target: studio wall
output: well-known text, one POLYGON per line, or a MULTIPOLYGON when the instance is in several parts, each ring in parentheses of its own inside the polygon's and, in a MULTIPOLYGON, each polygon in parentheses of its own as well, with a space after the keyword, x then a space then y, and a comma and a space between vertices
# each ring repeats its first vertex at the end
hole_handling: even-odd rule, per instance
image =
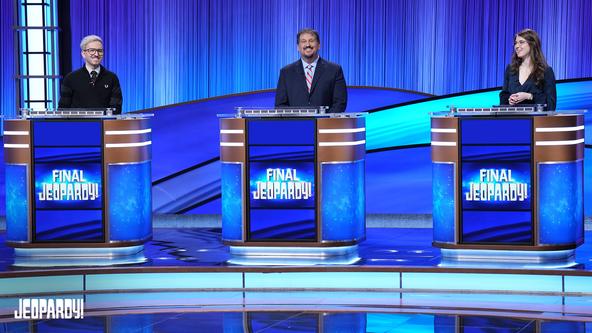
POLYGON ((119 75, 124 93, 124 111, 132 111, 215 96, 274 88, 281 67, 298 59, 295 34, 302 27, 315 27, 321 34, 321 56, 343 65, 347 85, 392 87, 439 95, 498 86, 502 85, 503 73, 511 55, 513 35, 525 27, 533 28, 540 33, 545 54, 558 79, 592 77, 592 25, 587 23, 592 13, 592 2, 585 0, 500 0, 485 1, 465 0, 365 0, 170 0, 70 0, 70 13, 72 36, 72 68, 81 66, 79 42, 86 34, 98 34, 105 39, 105 65, 119 75))

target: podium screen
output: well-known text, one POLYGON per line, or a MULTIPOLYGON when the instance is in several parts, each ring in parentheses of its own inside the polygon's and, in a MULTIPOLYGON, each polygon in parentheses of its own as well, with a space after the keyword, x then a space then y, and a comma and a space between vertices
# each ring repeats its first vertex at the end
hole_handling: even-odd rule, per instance
POLYGON ((461 119, 461 140, 461 211, 462 243, 487 244, 531 244, 533 240, 531 188, 532 181, 531 162, 531 119, 467 119, 461 119))
POLYGON ((313 241, 317 238, 316 215, 315 172, 315 119, 270 118, 272 119, 248 119, 248 191, 249 195, 248 208, 248 239, 264 241, 313 241))
POLYGON ((33 228, 35 242, 91 242, 104 241, 103 210, 102 134, 101 121, 53 120, 35 120, 33 124, 34 147, 33 152, 34 205, 33 228))

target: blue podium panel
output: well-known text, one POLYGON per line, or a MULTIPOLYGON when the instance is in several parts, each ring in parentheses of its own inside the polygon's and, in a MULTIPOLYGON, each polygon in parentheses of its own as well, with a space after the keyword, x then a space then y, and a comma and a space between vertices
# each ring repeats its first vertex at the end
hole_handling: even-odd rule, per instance
POLYGON ((434 241, 446 243, 453 243, 455 240, 454 222, 455 218, 455 203, 454 199, 455 189, 455 164, 451 163, 433 163, 432 169, 433 189, 433 233, 434 241))
POLYGON ((247 154, 248 158, 247 169, 249 198, 247 210, 248 214, 247 240, 256 241, 316 241, 317 237, 315 179, 315 119, 287 119, 275 118, 273 119, 251 119, 247 120, 248 146, 247 154))
POLYGON ((32 123, 34 148, 32 149, 34 190, 33 211, 33 241, 42 242, 101 242, 105 240, 103 209, 102 130, 102 120, 40 120, 32 123))
POLYGON ((539 195, 539 206, 540 240, 541 244, 568 244, 583 241, 584 233, 583 190, 584 186, 583 181, 583 160, 574 162, 539 164, 539 182, 540 186, 539 195))
POLYGON ((242 192, 243 187, 242 180, 242 173, 243 163, 223 163, 221 165, 221 188, 222 218, 222 239, 233 240, 237 241, 242 240, 243 236, 242 220, 243 202, 244 202, 242 192))
POLYGON ((461 243, 486 244, 533 244, 533 225, 531 196, 532 190, 531 153, 532 137, 532 120, 520 118, 512 119, 468 119, 461 119, 461 167, 460 174, 462 181, 461 190, 460 239, 461 243))
POLYGON ((28 221, 29 201, 22 198, 28 198, 28 184, 27 165, 19 165, 5 164, 6 188, 6 221, 7 225, 6 232, 7 241, 24 242, 29 241, 29 225, 28 221))
POLYGON ((329 241, 346 241, 354 239, 361 239, 365 237, 365 195, 364 191, 365 161, 360 160, 355 162, 333 163, 328 163, 322 164, 321 171, 322 196, 320 201, 322 222, 322 239, 329 241))
POLYGON ((108 165, 110 191, 108 205, 109 227, 109 239, 112 241, 132 241, 145 239, 151 235, 152 231, 152 226, 151 222, 152 210, 151 193, 152 189, 151 178, 151 164, 149 160, 141 163, 130 164, 108 165))

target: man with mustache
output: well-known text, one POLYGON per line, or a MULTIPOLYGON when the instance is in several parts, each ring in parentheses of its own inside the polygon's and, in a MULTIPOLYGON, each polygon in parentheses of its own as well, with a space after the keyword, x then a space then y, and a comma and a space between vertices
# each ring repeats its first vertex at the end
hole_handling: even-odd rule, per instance
POLYGON ((103 42, 99 36, 94 35, 90 35, 83 38, 80 44, 81 50, 81 54, 85 62, 83 67, 68 74, 62 81, 60 92, 59 108, 115 108, 114 114, 121 114, 122 100, 122 93, 117 75, 111 72, 101 65, 104 53, 103 42))
POLYGON ((346 84, 341 66, 327 61, 319 57, 320 41, 318 32, 307 27, 297 33, 297 48, 301 56, 299 60, 282 68, 277 86, 275 102, 275 107, 309 107, 328 106, 331 113, 339 113, 345 111, 347 103, 347 95, 346 84))

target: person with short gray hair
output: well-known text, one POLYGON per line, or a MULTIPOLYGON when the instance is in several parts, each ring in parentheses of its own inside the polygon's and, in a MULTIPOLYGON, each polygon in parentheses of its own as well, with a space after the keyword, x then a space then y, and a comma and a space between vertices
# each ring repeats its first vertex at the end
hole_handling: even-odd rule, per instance
POLYGON ((97 41, 103 44, 103 40, 99 36, 95 35, 88 35, 81 40, 80 45, 81 50, 85 50, 88 43, 94 42, 97 41))
POLYGON ((101 64, 104 54, 103 41, 99 36, 93 35, 88 35, 80 41, 81 55, 84 61, 84 65, 79 69, 68 74, 62 81, 60 92, 59 108, 115 108, 114 114, 121 114, 122 102, 122 93, 119 80, 116 74, 108 70, 101 64))

